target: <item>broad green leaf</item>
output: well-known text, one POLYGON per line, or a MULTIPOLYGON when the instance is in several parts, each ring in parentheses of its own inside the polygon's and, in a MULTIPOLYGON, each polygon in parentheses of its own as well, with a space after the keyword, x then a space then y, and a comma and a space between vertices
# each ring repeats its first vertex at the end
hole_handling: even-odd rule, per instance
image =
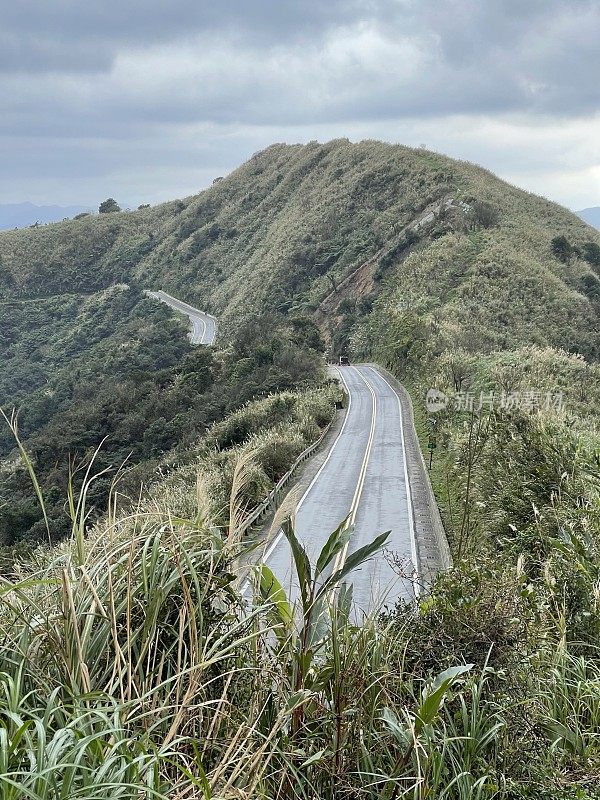
POLYGON ((328 665, 318 669, 311 683, 311 689, 316 692, 324 691, 331 679, 335 674, 335 669, 333 665, 328 665))
POLYGON ((558 745, 563 749, 573 754, 578 754, 582 749, 580 739, 574 731, 556 720, 547 719, 543 725, 548 736, 552 741, 553 746, 558 745))
POLYGON ((322 643, 329 638, 330 626, 330 620, 329 616, 326 612, 326 598, 322 596, 316 599, 311 607, 311 611, 305 623, 309 626, 307 641, 309 646, 316 651, 322 643))
POLYGON ((292 693, 289 697, 285 705, 286 712, 290 712, 299 707, 303 705, 308 700, 314 696, 313 692, 305 690, 299 690, 299 691, 292 693))
POLYGON ((259 588, 262 599, 267 602, 272 603, 277 612, 280 623, 287 627, 293 622, 293 614, 286 595, 285 591, 278 580, 270 569, 266 564, 259 565, 259 588))
POLYGON ((380 549, 390 535, 391 531, 387 531, 377 537, 370 543, 364 546, 348 556, 345 561, 342 567, 330 576, 328 580, 324 582, 319 591, 318 596, 328 591, 334 586, 338 584, 346 575, 369 559, 371 555, 380 549))
POLYGON ((348 625, 350 616, 350 611, 352 606, 353 590, 353 585, 351 584, 342 583, 339 589, 337 601, 337 616, 336 620, 338 631, 348 625))
POLYGON ((451 667, 444 671, 438 674, 430 686, 424 691, 422 700, 417 712, 417 716, 420 723, 416 727, 418 734, 423 726, 431 723, 437 714, 447 693, 456 679, 472 669, 473 664, 464 665, 451 667))
POLYGON ((327 751, 326 749, 322 749, 308 757, 300 766, 300 769, 304 768, 308 766, 321 760, 327 751))
POLYGON ((383 710, 381 718, 385 726, 388 730, 402 747, 408 746, 412 740, 412 733, 399 719, 393 709, 387 707, 383 710))
POLYGON ((290 520, 286 520, 282 525, 282 529, 287 539, 291 549, 300 586, 305 614, 309 603, 310 593, 310 587, 312 579, 311 569, 308 555, 297 538, 292 524, 290 520))
POLYGON ((351 526, 346 527, 348 518, 347 516, 329 537, 318 558, 316 566, 315 577, 318 577, 344 547, 349 540, 353 529, 351 526))

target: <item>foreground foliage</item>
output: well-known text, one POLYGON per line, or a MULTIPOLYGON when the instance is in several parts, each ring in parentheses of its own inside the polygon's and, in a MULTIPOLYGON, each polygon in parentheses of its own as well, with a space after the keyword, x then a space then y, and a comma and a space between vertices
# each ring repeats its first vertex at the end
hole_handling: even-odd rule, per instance
POLYGON ((41 550, 0 585, 0 781, 2 798, 20 799, 101 798, 369 798, 593 798, 600 778, 600 654, 598 650, 597 553, 583 544, 571 524, 571 536, 547 541, 547 554, 533 577, 519 568, 460 562, 423 597, 418 608, 400 606, 386 617, 370 616, 357 625, 351 590, 352 570, 368 559, 380 557, 386 533, 339 564, 338 557, 353 532, 343 524, 331 534, 315 564, 310 564, 290 522, 282 522, 295 559, 299 601, 295 608, 266 564, 250 570, 255 599, 248 592, 243 541, 234 533, 242 518, 230 519, 227 538, 211 518, 211 498, 198 483, 186 517, 173 514, 173 494, 145 501, 129 515, 110 515, 86 536, 84 494, 77 501, 70 539, 57 548, 41 550), (569 603, 576 584, 577 604, 569 603))

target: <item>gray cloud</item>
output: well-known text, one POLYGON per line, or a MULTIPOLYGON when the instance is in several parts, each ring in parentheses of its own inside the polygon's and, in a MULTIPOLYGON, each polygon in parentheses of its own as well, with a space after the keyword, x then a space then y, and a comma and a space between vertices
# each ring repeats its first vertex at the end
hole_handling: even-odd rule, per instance
POLYGON ((217 37, 225 35, 251 41, 257 46, 268 46, 274 42, 299 41, 341 24, 346 24, 376 13, 379 3, 366 0, 302 0, 298 2, 282 0, 154 0, 104 0, 100 3, 86 3, 79 0, 21 0, 3 10, 1 41, 8 50, 2 56, 0 67, 8 71, 42 71, 46 69, 93 71, 106 69, 123 46, 145 46, 161 43, 172 43, 193 36, 217 37))
MULTIPOLYGON (((496 120, 511 116, 549 126, 556 120, 591 119, 600 109, 597 77, 600 72, 600 3, 596 0, 278 0, 106 0, 102 3, 83 3, 79 0, 22 0, 4 8, 0 40, 0 167, 15 177, 18 163, 25 188, 35 177, 55 186, 61 176, 84 176, 80 185, 96 186, 126 173, 133 184, 131 197, 138 197, 147 183, 148 175, 181 174, 173 162, 172 147, 178 147, 176 161, 201 176, 213 166, 221 170, 246 156, 241 141, 268 143, 264 138, 287 139, 300 129, 310 138, 335 130, 352 136, 357 129, 428 127, 459 115, 496 120), (205 138, 201 157, 193 137, 200 128, 205 138), (136 180, 131 170, 132 163, 147 171, 136 180), (131 154, 150 152, 147 163, 131 154)), ((471 143, 461 157, 482 151, 471 143)), ((91 202, 90 196, 68 199, 91 202)))

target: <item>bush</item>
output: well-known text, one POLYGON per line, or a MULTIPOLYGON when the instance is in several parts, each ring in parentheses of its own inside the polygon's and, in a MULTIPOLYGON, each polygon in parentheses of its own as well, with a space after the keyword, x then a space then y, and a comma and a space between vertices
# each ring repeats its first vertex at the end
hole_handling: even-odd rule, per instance
POLYGON ((288 471, 295 460, 305 448, 305 440, 301 433, 295 430, 295 426, 286 425, 264 433, 249 440, 248 447, 253 453, 256 460, 261 466, 270 481, 275 483, 288 471))
POLYGON ((102 214, 120 212, 121 208, 113 198, 108 198, 100 204, 99 209, 99 213, 102 214))
MULTIPOLYGON (((492 558, 458 562, 452 571, 439 576, 431 591, 420 603, 419 614, 411 627, 410 645, 406 653, 406 663, 415 674, 424 676, 433 670, 445 668, 455 663, 472 662, 482 669, 487 664, 497 669, 518 667, 527 648, 531 627, 536 623, 535 609, 531 604, 525 591, 526 578, 517 574, 515 570, 498 565, 492 558)), ((404 609, 400 606, 396 611, 398 623, 404 621, 404 609)))
POLYGON ((586 261, 595 267, 600 267, 600 247, 597 243, 591 242, 586 242, 583 246, 583 256, 586 261))
POLYGON ((476 201, 471 208, 472 217, 475 223, 479 226, 486 229, 494 227, 498 224, 500 217, 499 210, 489 203, 484 201, 476 201))
POLYGON ((553 237, 551 244, 552 251, 555 257, 564 263, 568 263, 571 259, 574 253, 573 247, 564 235, 553 237))

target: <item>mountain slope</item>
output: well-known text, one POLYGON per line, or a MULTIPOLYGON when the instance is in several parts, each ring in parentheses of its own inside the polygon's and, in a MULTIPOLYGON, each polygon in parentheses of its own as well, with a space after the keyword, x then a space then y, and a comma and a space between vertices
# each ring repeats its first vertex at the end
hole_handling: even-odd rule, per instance
MULTIPOLYGON (((552 255, 551 240, 563 234, 577 246, 600 240, 577 216, 559 206, 508 185, 481 168, 424 151, 373 142, 354 144, 341 139, 324 145, 272 145, 223 180, 197 196, 154 208, 57 224, 44 229, 8 232, 0 238, 0 253, 5 268, 15 277, 17 294, 29 296, 60 291, 95 291, 120 281, 165 289, 205 306, 223 320, 225 332, 237 319, 268 310, 300 309, 319 316, 319 305, 327 318, 344 301, 369 303, 409 254, 432 249, 432 259, 447 258, 452 262, 444 271, 444 283, 428 287, 451 318, 456 295, 473 296, 473 283, 478 287, 479 326, 494 329, 498 322, 498 304, 509 307, 517 296, 544 297, 557 313, 540 315, 529 301, 520 308, 521 324, 507 339, 524 345, 535 337, 541 342, 595 354, 598 342, 591 333, 597 312, 595 273, 582 258, 565 264, 552 255), (454 201, 442 214, 411 230, 446 200, 454 201), (492 217, 479 224, 470 209, 486 208, 490 204, 492 217), (338 284, 353 273, 358 278, 336 292, 338 284)), ((492 335, 484 346, 495 346, 492 335)))
MULTIPOLYGON (((553 798, 597 800, 600 771, 598 730, 600 507, 599 235, 567 210, 509 186, 483 170, 422 151, 373 143, 339 143, 271 147, 200 196, 150 209, 0 235, 0 321, 3 391, 22 401, 24 421, 50 411, 50 419, 24 443, 43 473, 54 526, 65 528, 65 458, 98 445, 106 430, 117 444, 101 464, 118 463, 126 446, 140 459, 169 452, 137 510, 118 508, 98 524, 14 571, 4 585, 0 658, 7 685, 5 718, 11 728, 5 780, 12 787, 76 786, 113 796, 115 785, 166 796, 216 796, 393 798, 416 792, 428 797, 553 798), (317 570, 307 570, 303 548, 294 544, 304 600, 300 618, 290 611, 283 588, 260 569, 251 619, 235 583, 245 544, 214 533, 260 499, 330 418, 337 392, 285 392, 239 407, 252 397, 319 377, 323 362, 318 327, 334 347, 388 365, 413 394, 415 419, 451 549, 454 566, 415 604, 351 625, 351 591, 336 591, 339 602, 314 604, 313 597, 329 595, 327 566, 343 546, 343 531, 329 539, 317 570), (219 351, 188 347, 184 327, 163 307, 144 298, 142 288, 164 288, 220 316, 219 351), (448 405, 434 412, 422 402, 429 387, 447 395, 448 405), (235 407, 240 410, 215 425, 197 442, 201 429, 235 407)), ((0 536, 33 535, 42 525, 26 470, 7 457, 0 462, 0 536)), ((383 551, 374 555, 405 574, 407 566, 383 551)), ((377 486, 384 493, 397 464, 391 464, 377 486)), ((87 502, 106 508, 90 486, 87 502)))
MULTIPOLYGON (((369 141, 356 144, 338 140, 326 144, 274 145, 257 154, 230 175, 197 196, 131 212, 114 213, 0 234, 0 330, 3 334, 0 406, 22 405, 22 430, 52 475, 54 459, 88 453, 108 435, 114 464, 133 451, 135 460, 152 459, 252 396, 300 385, 304 369, 312 381, 316 377, 315 354, 321 346, 315 323, 335 354, 348 350, 358 358, 374 358, 415 383, 435 380, 454 359, 470 364, 471 381, 484 372, 488 383, 507 360, 547 363, 545 382, 576 376, 582 361, 569 361, 568 352, 596 361, 600 352, 600 236, 568 210, 511 186, 481 168, 426 151, 369 141), (190 366, 184 327, 143 297, 142 289, 163 289, 218 316, 224 353, 212 363, 190 366), (196 368, 209 373, 210 398, 191 393, 185 376, 196 368), (139 398, 139 414, 130 410, 127 397, 139 398), (269 313, 269 321, 258 323, 251 318, 269 313), (524 350, 535 345, 543 357, 524 350), (475 360, 497 352, 488 363, 475 360), (111 372, 120 376, 113 386, 111 372)), ((0 442, 6 454, 11 442, 6 430, 0 442)))

